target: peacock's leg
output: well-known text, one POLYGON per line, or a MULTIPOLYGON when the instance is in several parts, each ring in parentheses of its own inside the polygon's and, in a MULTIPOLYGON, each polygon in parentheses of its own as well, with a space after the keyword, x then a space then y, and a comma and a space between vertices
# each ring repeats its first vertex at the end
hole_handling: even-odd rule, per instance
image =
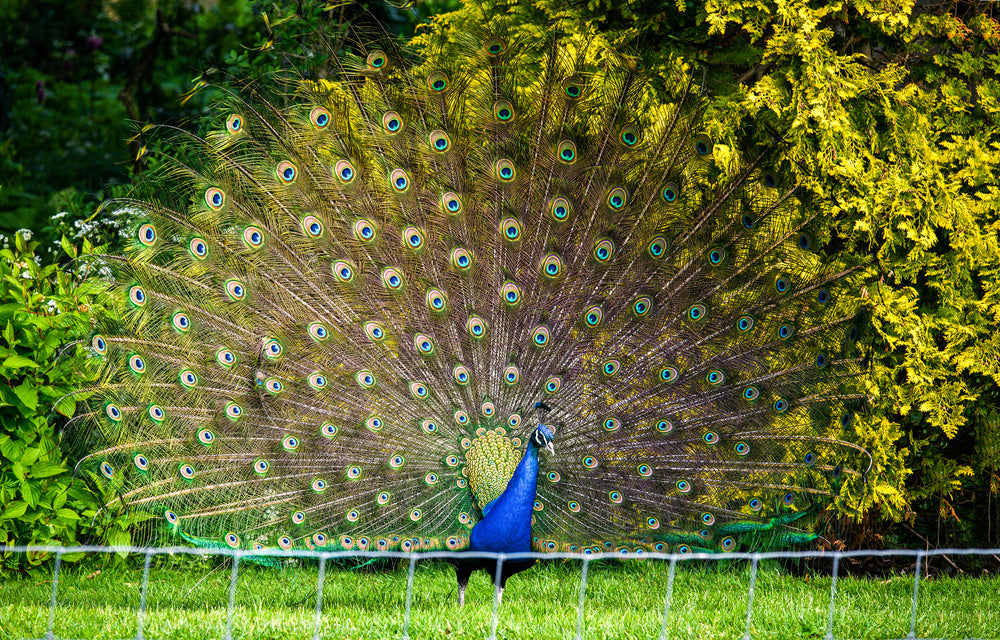
POLYGON ((473 569, 467 564, 457 563, 455 564, 458 590, 458 602, 460 607, 464 606, 465 598, 465 591, 467 586, 473 569))

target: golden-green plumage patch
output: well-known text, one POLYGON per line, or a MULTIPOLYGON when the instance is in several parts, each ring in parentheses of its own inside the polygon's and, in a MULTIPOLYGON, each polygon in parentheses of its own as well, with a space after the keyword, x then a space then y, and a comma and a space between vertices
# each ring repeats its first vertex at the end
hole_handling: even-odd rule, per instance
POLYGON ((466 453, 466 473, 477 505, 481 508, 502 494, 514 472, 522 454, 507 435, 503 427, 491 430, 478 429, 479 436, 474 439, 466 453))

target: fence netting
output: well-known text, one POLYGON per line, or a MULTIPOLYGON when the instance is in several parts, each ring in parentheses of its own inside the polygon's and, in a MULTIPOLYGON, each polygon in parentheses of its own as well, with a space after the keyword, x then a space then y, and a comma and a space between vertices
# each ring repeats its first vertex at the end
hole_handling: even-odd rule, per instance
MULTIPOLYGON (((717 554, 611 553, 574 554, 566 553, 537 553, 499 554, 480 552, 418 552, 322 551, 268 549, 255 551, 220 548, 79 546, 70 547, 22 546, 0 546, 0 554, 49 554, 53 556, 47 627, 42 637, 28 637, 11 628, 0 629, 0 638, 22 640, 89 640, 54 633, 60 613, 60 575, 64 568, 63 557, 70 554, 136 554, 144 559, 138 604, 134 612, 134 635, 113 640, 156 640, 145 633, 151 568, 158 555, 220 556, 229 558, 228 602, 217 602, 226 608, 225 623, 217 636, 222 640, 234 640, 242 637, 239 620, 234 617, 240 573, 248 564, 259 564, 264 559, 275 557, 286 563, 291 559, 310 559, 317 563, 314 607, 311 620, 313 640, 330 637, 324 630, 324 589, 330 564, 349 560, 398 560, 406 567, 405 587, 400 576, 399 590, 405 589, 405 604, 398 629, 386 629, 383 637, 410 640, 415 576, 419 563, 436 559, 489 558, 496 560, 498 577, 503 562, 529 558, 548 561, 567 560, 579 563, 579 580, 576 602, 575 640, 586 639, 585 612, 587 608, 588 575, 593 564, 609 560, 667 563, 668 571, 661 610, 648 612, 648 616, 658 616, 660 620, 659 640, 668 640, 675 581, 679 563, 744 561, 750 569, 746 595, 745 626, 741 635, 733 635, 734 640, 762 640, 766 635, 753 635, 754 608, 762 562, 770 560, 824 560, 830 568, 830 586, 824 640, 847 640, 851 637, 835 634, 835 614, 838 610, 837 592, 842 563, 846 560, 860 558, 911 559, 913 570, 908 620, 902 621, 909 629, 907 635, 884 640, 945 640, 921 635, 918 621, 922 577, 926 574, 928 562, 936 558, 965 557, 993 558, 1000 565, 1000 549, 880 550, 844 551, 797 551, 717 554)), ((487 640, 496 640, 505 616, 518 614, 501 606, 501 596, 495 591, 487 640)), ((981 628, 972 636, 960 636, 966 640, 1000 640, 1000 628, 981 628)), ((999 588, 984 606, 1000 610, 1000 592, 999 588)), ((3 595, 6 589, 0 588, 0 605, 12 606, 3 595)), ((987 617, 982 626, 992 625, 987 617)))

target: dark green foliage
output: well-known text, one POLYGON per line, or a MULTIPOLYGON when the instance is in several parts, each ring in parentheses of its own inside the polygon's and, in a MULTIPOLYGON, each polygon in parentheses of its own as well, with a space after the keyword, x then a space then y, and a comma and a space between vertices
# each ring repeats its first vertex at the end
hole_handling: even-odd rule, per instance
POLYGON ((11 232, 24 226, 42 233, 45 247, 60 236, 45 223, 51 215, 67 210, 73 220, 85 218, 113 186, 127 184, 131 164, 126 139, 131 135, 129 119, 170 119, 178 117, 176 98, 201 63, 238 48, 243 34, 240 27, 256 23, 246 3, 223 3, 212 12, 194 12, 192 3, 131 1, 109 4, 18 0, 4 4, 0 14, 0 40, 6 53, 0 65, 3 99, 0 121, 6 160, 0 167, 0 230, 11 232), (196 58, 179 54, 197 50, 196 58), (163 29, 173 30, 166 38, 163 29), (162 21, 157 25, 157 9, 162 21))
POLYGON ((323 11, 320 3, 281 2, 267 6, 236 0, 213 2, 130 0, 114 3, 13 0, 0 6, 0 137, 0 233, 32 228, 50 256, 62 230, 48 223, 51 216, 61 212, 71 225, 90 216, 101 200, 123 195, 133 173, 146 168, 134 160, 143 140, 133 138, 140 122, 152 121, 187 126, 201 118, 213 95, 187 92, 201 74, 210 78, 260 76, 291 64, 303 70, 324 65, 328 39, 338 38, 338 24, 359 21, 359 16, 392 32, 410 31, 417 14, 380 4, 369 9, 347 3, 332 11, 323 11), (300 7, 306 15, 284 23, 300 7), (261 18, 265 10, 270 13, 270 24, 261 18))
MULTIPOLYGON (((96 370, 76 342, 90 335, 92 317, 101 311, 103 283, 76 262, 77 273, 35 260, 38 243, 30 241, 28 233, 22 232, 12 238, 4 237, 0 254, 0 352, 0 545, 25 544, 72 544, 85 542, 99 500, 81 482, 72 483, 72 462, 67 461, 59 447, 63 428, 75 411, 77 401, 87 399, 79 390, 95 380, 96 370)), ((5 568, 30 566, 41 562, 45 557, 5 554, 2 561, 5 568)), ((74 257, 78 250, 67 242, 63 247, 74 257)), ((107 529, 108 539, 122 541, 121 536, 107 529)))

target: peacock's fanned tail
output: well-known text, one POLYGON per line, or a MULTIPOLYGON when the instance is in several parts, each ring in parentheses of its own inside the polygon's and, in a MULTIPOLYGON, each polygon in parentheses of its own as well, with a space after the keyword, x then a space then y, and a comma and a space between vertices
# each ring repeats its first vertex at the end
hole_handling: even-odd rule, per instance
POLYGON ((107 361, 103 398, 87 416, 99 446, 80 464, 112 489, 113 506, 155 511, 188 540, 247 548, 462 549, 483 507, 502 493, 539 418, 555 430, 555 456, 542 455, 532 527, 536 549, 731 549, 769 537, 792 542, 801 517, 859 476, 859 449, 835 437, 850 420, 858 367, 852 288, 864 276, 856 266, 826 262, 812 249, 813 214, 802 209, 772 147, 755 154, 715 145, 702 131, 700 98, 683 75, 671 80, 675 101, 665 104, 630 60, 594 53, 587 42, 555 36, 512 37, 500 19, 481 34, 460 38, 461 56, 426 56, 416 68, 392 51, 372 50, 346 60, 337 81, 295 81, 285 93, 233 92, 220 112, 217 130, 204 138, 173 131, 170 139, 193 160, 170 159, 144 183, 145 197, 122 204, 142 213, 116 277, 129 301, 119 324, 92 338, 92 351, 107 361), (552 409, 540 417, 533 408, 540 401, 552 409))

